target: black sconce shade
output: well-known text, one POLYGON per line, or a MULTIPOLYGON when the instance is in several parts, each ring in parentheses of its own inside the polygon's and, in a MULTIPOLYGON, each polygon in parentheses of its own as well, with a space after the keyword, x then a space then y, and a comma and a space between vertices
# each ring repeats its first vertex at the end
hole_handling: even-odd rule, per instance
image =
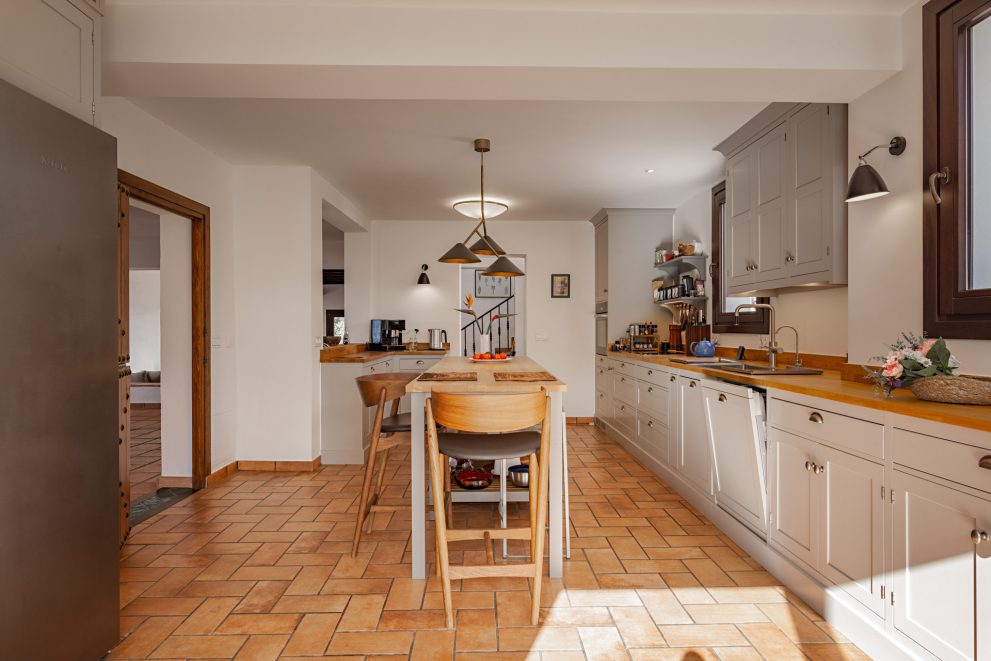
POLYGON ((429 285, 430 281, 428 276, 426 272, 429 267, 424 263, 421 267, 421 272, 419 275, 417 282, 418 285, 429 285))

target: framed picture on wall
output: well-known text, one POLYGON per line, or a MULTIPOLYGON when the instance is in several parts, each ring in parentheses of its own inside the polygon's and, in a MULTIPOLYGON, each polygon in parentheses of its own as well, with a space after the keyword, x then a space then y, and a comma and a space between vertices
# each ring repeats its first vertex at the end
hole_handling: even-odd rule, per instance
POLYGON ((475 292, 474 294, 476 298, 505 298, 510 296, 512 292, 511 278, 506 276, 490 276, 484 275, 484 269, 475 269, 475 292))
POLYGON ((551 274, 551 298, 570 298, 570 274, 551 274))

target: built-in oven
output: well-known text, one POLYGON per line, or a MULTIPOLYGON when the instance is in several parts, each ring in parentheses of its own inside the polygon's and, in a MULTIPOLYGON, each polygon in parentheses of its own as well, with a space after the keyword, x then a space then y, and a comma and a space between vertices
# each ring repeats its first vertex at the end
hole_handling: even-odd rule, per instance
POLYGON ((595 349, 597 354, 602 355, 607 355, 609 342, 608 337, 607 312, 607 303, 596 303, 595 324, 595 349))

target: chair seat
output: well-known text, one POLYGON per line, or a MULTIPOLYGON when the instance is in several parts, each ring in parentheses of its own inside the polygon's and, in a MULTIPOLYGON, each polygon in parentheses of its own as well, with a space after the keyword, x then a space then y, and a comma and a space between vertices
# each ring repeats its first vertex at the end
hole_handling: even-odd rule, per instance
POLYGON ((516 458, 536 453, 540 446, 540 433, 533 431, 521 431, 517 432, 498 434, 458 433, 442 432, 438 434, 439 448, 441 454, 450 457, 475 460, 495 460, 516 458))
POLYGON ((411 413, 402 413, 395 416, 388 416, 383 418, 381 430, 382 433, 389 433, 406 432, 411 431, 412 422, 411 413))

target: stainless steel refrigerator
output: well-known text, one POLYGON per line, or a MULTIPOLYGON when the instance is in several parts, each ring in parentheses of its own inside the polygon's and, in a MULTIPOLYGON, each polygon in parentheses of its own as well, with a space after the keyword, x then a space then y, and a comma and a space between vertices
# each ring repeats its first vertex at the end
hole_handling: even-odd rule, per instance
POLYGON ((118 461, 116 139, 0 80, 0 658, 91 661, 104 655, 118 641, 119 623, 118 461))

